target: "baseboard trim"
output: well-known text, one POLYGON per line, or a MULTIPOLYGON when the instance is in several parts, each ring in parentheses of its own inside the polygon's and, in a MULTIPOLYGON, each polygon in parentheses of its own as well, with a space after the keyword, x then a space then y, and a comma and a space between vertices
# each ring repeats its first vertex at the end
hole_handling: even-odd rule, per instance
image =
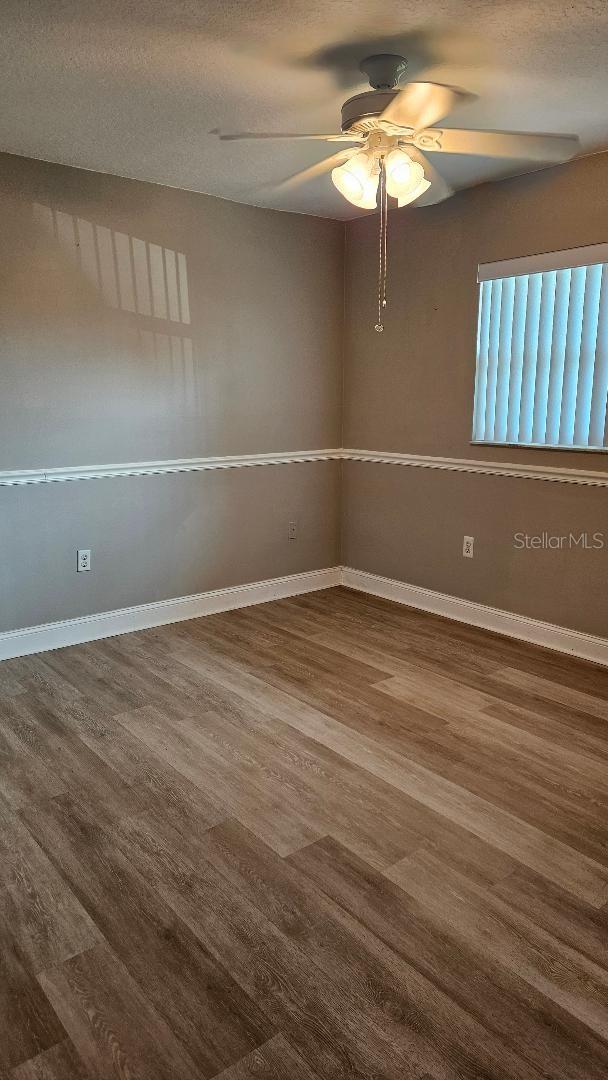
POLYGON ((608 667, 608 639, 587 634, 513 613, 349 567, 335 566, 207 592, 0 633, 0 661, 123 634, 341 585, 411 607, 603 665, 608 667))
POLYGON ((0 661, 158 626, 302 594, 334 586, 340 584, 340 567, 334 567, 304 572, 238 586, 218 589, 175 599, 171 599, 0 633, 0 661))
POLYGON ((347 587, 454 620, 597 663, 608 667, 608 639, 599 637, 445 594, 426 588, 412 585, 375 574, 342 566, 340 583, 347 587))

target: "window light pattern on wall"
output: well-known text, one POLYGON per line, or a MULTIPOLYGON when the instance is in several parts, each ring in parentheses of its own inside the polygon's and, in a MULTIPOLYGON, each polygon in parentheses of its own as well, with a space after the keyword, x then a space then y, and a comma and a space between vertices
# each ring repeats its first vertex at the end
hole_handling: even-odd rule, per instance
POLYGON ((35 202, 32 207, 34 224, 45 235, 52 238, 100 295, 108 307, 123 311, 135 319, 143 356, 156 374, 169 380, 169 388, 163 388, 164 398, 170 393, 180 408, 195 415, 201 412, 199 385, 194 359, 188 286, 187 258, 185 254, 35 202))
POLYGON ((190 324, 186 255, 181 253, 37 203, 32 205, 36 224, 55 236, 66 252, 75 257, 88 280, 98 288, 109 306, 142 315, 185 324, 190 324))
POLYGON ((591 449, 605 449, 607 445, 606 417, 608 392, 608 243, 596 246, 482 265, 479 269, 479 307, 473 441, 489 443, 591 449))

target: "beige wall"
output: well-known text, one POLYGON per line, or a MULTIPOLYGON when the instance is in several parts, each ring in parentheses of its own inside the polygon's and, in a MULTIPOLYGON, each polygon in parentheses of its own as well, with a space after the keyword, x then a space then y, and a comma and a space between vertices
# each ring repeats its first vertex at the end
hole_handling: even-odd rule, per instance
MULTIPOLYGON (((251 208, 213 198, 7 156, 0 157, 0 219, 4 240, 0 272, 0 470, 94 464, 347 446, 358 448, 602 469, 602 455, 470 447, 478 262, 608 240, 608 155, 589 158, 560 169, 467 192, 435 208, 391 213, 389 305, 384 335, 373 332, 377 220, 369 217, 346 226, 347 267, 343 267, 344 227, 338 223, 251 208), (342 346, 345 351, 343 436, 341 432, 342 346), (346 323, 343 327, 343 282, 346 268, 346 323)), ((0 490, 0 631, 334 564, 340 559, 348 565, 590 632, 608 635, 607 551, 517 551, 513 533, 608 532, 607 489, 348 462, 341 487, 338 463, 325 462, 199 474, 101 480, 0 490), (85 576, 74 571, 76 547, 93 548, 93 571, 85 576), (475 559, 461 558, 463 533, 475 535, 475 559), (287 541, 287 522, 298 521, 299 539, 287 541), (342 554, 337 532, 342 508, 342 554)))
POLYGON ((337 564, 338 462, 318 462, 145 477, 128 477, 0 489, 0 597, 0 631, 182 596, 337 564), (93 552, 91 573, 76 573, 76 548, 89 546, 93 552), (298 523, 298 541, 287 541, 287 522, 298 523))
POLYGON ((342 560, 345 565, 530 617, 602 636, 608 636, 608 549, 522 549, 513 541, 516 533, 564 535, 586 532, 592 545, 594 532, 602 530, 608 543, 608 493, 606 488, 583 488, 572 485, 370 463, 345 462, 342 494, 344 510, 342 560), (475 555, 472 560, 461 557, 463 535, 475 536, 475 555))
MULTIPOLYGON (((476 271, 479 262, 608 241, 608 155, 600 155, 531 176, 469 190, 433 208, 397 211, 389 214, 389 302, 383 335, 375 333, 375 271, 377 256, 377 219, 365 218, 347 225, 346 272, 344 447, 608 471, 608 460, 601 454, 471 446, 477 302, 476 271)), ((521 552, 513 547, 513 533, 604 531, 608 545, 608 491, 501 476, 464 475, 365 463, 345 464, 343 539, 344 564, 553 622, 604 635, 608 634, 608 551, 521 552), (461 558, 463 534, 475 535, 475 559, 461 558)))
MULTIPOLYGON (((0 155, 0 228, 3 238, 0 277, 0 470, 117 463, 335 447, 340 441, 343 227, 333 222, 252 208, 196 194, 0 155)), ((301 464, 195 475, 112 479, 0 490, 0 631, 337 563, 337 464, 301 464), (93 571, 75 574, 76 548, 93 548, 93 571), (287 522, 298 519, 298 541, 287 541, 287 522)))
POLYGON ((0 468, 22 468, 317 448, 335 446, 339 430, 343 271, 343 228, 339 223, 248 207, 202 195, 0 155, 0 225, 3 237, 0 286, 0 369, 2 373, 0 468), (188 310, 174 298, 172 266, 180 253, 186 270, 188 310), (136 273, 143 267, 146 279, 137 291, 136 273), (158 263, 161 277, 156 297, 154 287, 158 263))

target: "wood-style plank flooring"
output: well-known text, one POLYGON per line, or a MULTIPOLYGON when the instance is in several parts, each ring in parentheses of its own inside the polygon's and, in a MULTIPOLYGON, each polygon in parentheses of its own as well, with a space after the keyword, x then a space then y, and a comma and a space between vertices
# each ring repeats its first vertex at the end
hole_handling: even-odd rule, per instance
POLYGON ((0 664, 0 1080, 319 1080, 339 1078, 398 1080, 604 1080, 608 1074, 608 670, 352 592, 327 591, 0 664))

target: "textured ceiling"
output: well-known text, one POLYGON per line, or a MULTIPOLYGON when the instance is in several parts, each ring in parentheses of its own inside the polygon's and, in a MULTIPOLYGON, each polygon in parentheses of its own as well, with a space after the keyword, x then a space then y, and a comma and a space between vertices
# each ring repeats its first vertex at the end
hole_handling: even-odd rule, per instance
MULTIPOLYGON (((608 147, 608 0, 420 0, 305 0, 53 0, 3 0, 0 10, 0 148, 9 152, 204 192, 243 202, 340 218, 358 215, 337 193, 326 175, 300 190, 274 195, 268 186, 333 151, 323 143, 218 143, 212 130, 338 131, 341 105, 345 98, 367 88, 357 63, 370 52, 401 52, 409 58, 409 76, 458 85, 477 96, 450 118, 453 126, 579 134, 584 153, 608 147)), ((457 188, 526 168, 521 163, 493 164, 483 159, 455 158, 441 155, 441 167, 457 188)))

